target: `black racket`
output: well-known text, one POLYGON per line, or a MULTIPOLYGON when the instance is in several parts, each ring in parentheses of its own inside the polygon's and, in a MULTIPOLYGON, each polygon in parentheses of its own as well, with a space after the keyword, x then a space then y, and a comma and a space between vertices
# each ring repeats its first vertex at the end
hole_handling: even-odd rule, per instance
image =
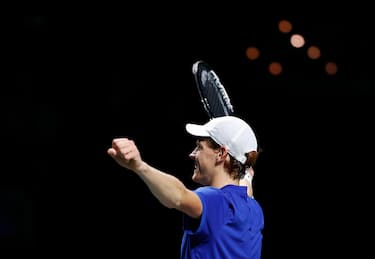
MULTIPOLYGON (((209 117, 211 119, 218 117, 234 115, 233 107, 230 100, 225 88, 212 68, 204 61, 201 60, 194 63, 192 67, 192 70, 198 90, 203 106, 209 117)), ((252 182, 254 172, 252 171, 250 166, 250 168, 246 169, 246 174, 242 178, 241 185, 244 185, 248 187, 248 192, 247 192, 250 197, 254 197, 253 195, 252 182)))
MULTIPOLYGON (((218 117, 234 115, 233 107, 230 100, 225 88, 212 68, 204 61, 200 60, 193 64, 192 70, 198 90, 203 106, 209 117, 211 119, 218 117)), ((241 178, 247 181, 241 181, 241 185, 248 186, 248 195, 253 198, 253 191, 251 182, 253 175, 249 169, 246 169, 246 174, 241 178)))
POLYGON ((201 60, 194 63, 192 67, 192 70, 201 100, 202 104, 210 119, 217 117, 228 116, 234 113, 232 104, 226 90, 220 81, 219 78, 212 68, 204 61, 201 60))

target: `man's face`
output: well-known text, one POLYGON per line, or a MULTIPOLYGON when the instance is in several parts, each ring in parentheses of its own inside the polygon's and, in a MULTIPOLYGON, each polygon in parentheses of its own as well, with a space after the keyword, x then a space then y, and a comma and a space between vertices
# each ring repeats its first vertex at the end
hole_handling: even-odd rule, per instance
POLYGON ((216 162, 216 158, 218 150, 213 148, 210 140, 206 139, 201 139, 196 141, 196 147, 189 156, 189 157, 195 161, 194 172, 192 178, 193 181, 203 185, 209 185, 211 184, 215 166, 216 162))

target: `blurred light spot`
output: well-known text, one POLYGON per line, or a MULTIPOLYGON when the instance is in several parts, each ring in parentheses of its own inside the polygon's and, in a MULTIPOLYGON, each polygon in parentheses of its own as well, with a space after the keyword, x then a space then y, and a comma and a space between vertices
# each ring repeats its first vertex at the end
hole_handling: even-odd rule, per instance
POLYGON ((287 20, 280 20, 278 24, 279 31, 283 33, 287 33, 291 32, 292 28, 292 23, 287 20))
POLYGON ((303 36, 299 34, 293 34, 290 39, 290 41, 293 47, 298 48, 300 48, 304 46, 305 44, 305 40, 303 36))
POLYGON ((328 75, 332 75, 337 74, 338 68, 336 63, 334 62, 327 62, 325 66, 325 70, 328 75))
POLYGON ((278 62, 271 62, 269 65, 268 69, 270 74, 274 75, 277 76, 275 75, 280 75, 282 72, 282 65, 278 62))
POLYGON ((259 49, 256 47, 248 47, 246 50, 246 55, 248 59, 253 60, 257 59, 259 57, 260 53, 259 49))
POLYGON ((307 53, 308 57, 312 59, 316 59, 320 58, 321 54, 320 49, 316 46, 310 46, 307 51, 307 53))

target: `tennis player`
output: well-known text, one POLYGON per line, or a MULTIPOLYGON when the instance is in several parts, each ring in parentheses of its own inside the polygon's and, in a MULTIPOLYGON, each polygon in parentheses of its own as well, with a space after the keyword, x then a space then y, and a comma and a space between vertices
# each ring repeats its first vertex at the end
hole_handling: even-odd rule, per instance
MULTIPOLYGON (((195 147, 189 156, 194 162, 194 168, 192 180, 202 185, 196 189, 190 190, 177 178, 171 174, 162 171, 142 160, 142 156, 136 144, 132 139, 124 138, 113 139, 112 146, 108 149, 108 153, 119 165, 136 173, 147 186, 153 195, 166 207, 178 210, 183 213, 183 236, 180 250, 181 258, 227 259, 231 258, 240 259, 260 259, 261 255, 264 223, 264 216, 261 206, 254 197, 250 197, 247 192, 247 185, 241 185, 240 181, 246 173, 247 168, 252 168, 257 160, 258 152, 257 140, 251 127, 243 120, 234 116, 215 117, 202 125, 188 123, 185 130, 195 138, 195 147)), ((171 139, 165 144, 168 152, 174 152, 175 139, 171 139)))

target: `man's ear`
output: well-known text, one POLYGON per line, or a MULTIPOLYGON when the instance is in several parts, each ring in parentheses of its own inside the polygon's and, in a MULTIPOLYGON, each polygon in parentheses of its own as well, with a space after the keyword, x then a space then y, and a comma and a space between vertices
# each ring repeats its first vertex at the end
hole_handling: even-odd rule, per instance
POLYGON ((225 147, 221 147, 218 149, 217 156, 217 161, 219 161, 223 160, 223 161, 227 158, 228 154, 227 149, 225 147))

